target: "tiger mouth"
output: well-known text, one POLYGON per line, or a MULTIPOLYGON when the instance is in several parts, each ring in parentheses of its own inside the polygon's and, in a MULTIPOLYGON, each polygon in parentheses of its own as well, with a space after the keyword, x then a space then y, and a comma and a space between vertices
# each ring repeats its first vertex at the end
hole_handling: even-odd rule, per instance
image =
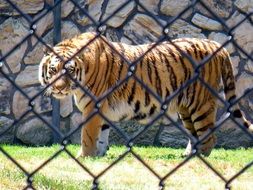
POLYGON ((65 97, 69 95, 70 93, 69 92, 65 92, 59 91, 60 92, 55 92, 50 89, 49 89, 45 91, 44 96, 50 97, 48 96, 53 96, 57 98, 58 97, 65 97))
POLYGON ((68 96, 68 94, 64 94, 56 93, 57 94, 52 94, 52 96, 58 99, 62 99, 68 96))
POLYGON ((52 95, 52 91, 49 89, 47 89, 44 93, 43 95, 48 97, 52 95))
POLYGON ((68 96, 69 96, 70 93, 66 92, 68 93, 59 92, 55 93, 56 92, 52 92, 51 95, 52 96, 56 98, 57 99, 62 99, 68 96))
POLYGON ((60 97, 65 97, 71 94, 72 94, 72 92, 76 90, 77 88, 78 90, 78 86, 75 84, 71 85, 69 88, 65 88, 64 91, 55 91, 54 87, 48 87, 48 89, 44 92, 44 96, 50 97, 48 96, 53 96, 57 98, 60 97))

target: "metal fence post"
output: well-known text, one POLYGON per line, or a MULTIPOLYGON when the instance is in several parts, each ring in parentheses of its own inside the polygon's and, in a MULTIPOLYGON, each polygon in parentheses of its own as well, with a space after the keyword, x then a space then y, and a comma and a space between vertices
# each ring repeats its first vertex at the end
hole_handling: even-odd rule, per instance
MULTIPOLYGON (((54 45, 61 41, 61 0, 54 0, 54 4, 55 4, 59 2, 59 4, 54 8, 53 13, 54 24, 53 37, 53 41, 54 45)), ((52 118, 53 126, 59 129, 60 127, 60 103, 58 99, 52 98, 52 107, 53 109, 52 114, 52 118)), ((60 138, 58 134, 55 132, 53 133, 54 139, 54 143, 58 143, 60 142, 60 138)))

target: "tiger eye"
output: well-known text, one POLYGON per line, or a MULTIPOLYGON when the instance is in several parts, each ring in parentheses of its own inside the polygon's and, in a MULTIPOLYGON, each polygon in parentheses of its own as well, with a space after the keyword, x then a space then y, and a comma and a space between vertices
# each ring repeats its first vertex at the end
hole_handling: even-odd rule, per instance
POLYGON ((51 71, 54 75, 57 71, 55 67, 50 67, 49 70, 50 68, 50 73, 51 71))
POLYGON ((70 66, 69 68, 68 66, 68 71, 70 74, 74 73, 75 69, 75 68, 70 66))

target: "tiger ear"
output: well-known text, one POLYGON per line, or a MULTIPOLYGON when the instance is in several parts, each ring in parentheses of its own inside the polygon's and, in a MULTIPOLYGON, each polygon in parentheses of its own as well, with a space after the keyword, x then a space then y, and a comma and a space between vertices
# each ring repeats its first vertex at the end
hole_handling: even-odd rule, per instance
POLYGON ((50 44, 46 44, 43 48, 43 51, 44 55, 48 55, 51 51, 52 53, 52 48, 53 48, 50 44))

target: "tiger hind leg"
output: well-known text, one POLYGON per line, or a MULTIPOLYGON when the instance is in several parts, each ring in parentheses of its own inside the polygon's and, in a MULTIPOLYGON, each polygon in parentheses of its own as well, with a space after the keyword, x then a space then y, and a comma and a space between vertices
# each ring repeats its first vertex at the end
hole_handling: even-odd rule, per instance
POLYGON ((214 105, 210 104, 207 103, 207 104, 199 109, 199 110, 192 114, 192 119, 194 127, 195 130, 199 140, 201 141, 200 145, 197 147, 199 152, 205 156, 209 156, 212 150, 216 144, 217 140, 217 139, 214 133, 210 133, 211 130, 214 126, 216 115, 216 110, 214 105))
POLYGON ((104 156, 109 148, 109 135, 110 129, 109 125, 105 124, 103 125, 102 125, 100 133, 99 138, 97 141, 97 156, 104 156))
MULTIPOLYGON (((182 121, 185 128, 189 131, 191 135, 197 139, 198 139, 198 137, 194 128, 194 126, 191 120, 190 114, 185 111, 184 111, 180 113, 179 114, 180 118, 182 121)), ((183 154, 182 155, 183 157, 190 156, 193 152, 193 143, 191 139, 189 138, 187 146, 183 154)))

